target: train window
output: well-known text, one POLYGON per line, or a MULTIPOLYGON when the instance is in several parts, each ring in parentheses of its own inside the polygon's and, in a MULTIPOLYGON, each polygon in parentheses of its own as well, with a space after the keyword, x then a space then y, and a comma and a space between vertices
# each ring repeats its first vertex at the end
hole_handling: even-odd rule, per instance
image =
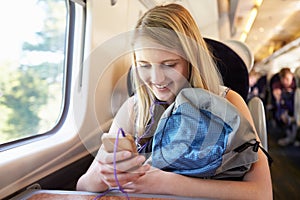
POLYGON ((11 1, 2 1, 0 9, 0 24, 1 28, 0 39, 0 112, 0 144, 7 143, 47 132, 56 126, 62 113, 64 96, 65 58, 66 35, 67 25, 67 6, 65 0, 15 0, 11 1))

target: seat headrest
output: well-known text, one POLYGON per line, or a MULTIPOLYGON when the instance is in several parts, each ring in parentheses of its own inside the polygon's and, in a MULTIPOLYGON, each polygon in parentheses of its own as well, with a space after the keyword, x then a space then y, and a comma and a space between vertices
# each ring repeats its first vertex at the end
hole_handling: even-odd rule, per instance
MULTIPOLYGON (((242 51, 236 52, 238 45, 243 46, 237 42, 233 41, 225 43, 213 39, 205 38, 204 39, 207 44, 209 49, 212 53, 214 55, 216 64, 221 74, 223 79, 224 85, 230 88, 240 94, 246 102, 247 98, 249 89, 249 80, 248 69, 246 63, 248 61, 244 61, 240 55, 242 51), (235 46, 233 44, 237 44, 235 50, 226 44, 232 44, 231 46, 235 46)), ((251 58, 248 63, 252 63, 251 58)), ((244 57, 248 57, 245 54, 244 57)))
POLYGON ((237 53, 246 65, 248 72, 248 73, 252 70, 254 63, 254 56, 250 49, 249 48, 246 44, 240 41, 234 40, 226 40, 224 43, 229 47, 236 53, 237 53))

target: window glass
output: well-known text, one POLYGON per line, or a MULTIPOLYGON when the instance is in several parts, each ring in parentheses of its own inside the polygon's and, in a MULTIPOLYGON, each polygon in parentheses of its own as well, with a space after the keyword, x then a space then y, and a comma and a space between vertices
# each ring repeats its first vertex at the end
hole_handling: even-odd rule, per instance
POLYGON ((23 138, 44 133, 52 129, 57 123, 60 117, 63 106, 64 77, 65 43, 67 16, 67 9, 65 0, 11 0, 9 1, 1 1, 0 12, 0 85, 0 144, 9 142, 23 138))

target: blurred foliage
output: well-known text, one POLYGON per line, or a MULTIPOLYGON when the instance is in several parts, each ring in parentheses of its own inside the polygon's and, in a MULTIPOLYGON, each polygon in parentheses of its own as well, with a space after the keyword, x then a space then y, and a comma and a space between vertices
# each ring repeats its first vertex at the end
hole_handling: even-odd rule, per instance
POLYGON ((56 60, 50 59, 38 64, 21 64, 22 56, 29 60, 33 57, 31 53, 37 53, 34 55, 40 55, 50 53, 64 55, 66 24, 66 8, 65 1, 61 0, 38 0, 37 4, 42 9, 45 14, 43 21, 43 25, 40 31, 36 32, 34 41, 23 41, 22 48, 21 58, 17 54, 15 60, 10 60, 0 64, 1 75, 0 82, 0 143, 3 143, 37 134, 47 130, 54 126, 60 114, 62 95, 62 82, 64 63, 63 56, 56 60), (50 110, 56 113, 41 113, 50 110), (56 119, 52 119, 54 114, 56 119), (54 102, 59 105, 53 105, 54 102), (40 116, 45 116, 45 119, 40 116))
POLYGON ((40 79, 34 70, 29 70, 23 71, 17 71, 10 75, 11 80, 9 82, 3 83, 4 88, 3 92, 4 94, 0 100, 1 104, 6 106, 10 112, 7 113, 6 124, 8 125, 1 130, 10 136, 10 138, 18 138, 25 135, 27 136, 38 132, 38 127, 40 119, 38 115, 39 110, 41 106, 47 103, 47 99, 48 87, 46 80, 40 79))

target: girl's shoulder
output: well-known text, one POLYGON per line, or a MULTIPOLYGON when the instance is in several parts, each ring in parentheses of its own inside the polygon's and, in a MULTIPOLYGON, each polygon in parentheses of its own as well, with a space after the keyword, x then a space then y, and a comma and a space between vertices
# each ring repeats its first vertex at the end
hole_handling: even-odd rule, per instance
POLYGON ((226 98, 226 96, 227 94, 230 89, 231 88, 221 85, 219 87, 219 94, 217 95, 221 95, 219 96, 226 98))
POLYGON ((135 101, 135 97, 134 95, 128 98, 124 101, 119 109, 119 111, 122 110, 120 111, 126 110, 127 113, 129 108, 129 110, 133 109, 134 105, 136 100, 135 101))
POLYGON ((124 101, 124 102, 117 112, 113 119, 113 122, 110 128, 109 132, 112 133, 116 133, 118 132, 119 128, 121 128, 127 133, 133 134, 133 126, 134 118, 133 114, 134 102, 134 97, 129 97, 128 99, 124 101))

